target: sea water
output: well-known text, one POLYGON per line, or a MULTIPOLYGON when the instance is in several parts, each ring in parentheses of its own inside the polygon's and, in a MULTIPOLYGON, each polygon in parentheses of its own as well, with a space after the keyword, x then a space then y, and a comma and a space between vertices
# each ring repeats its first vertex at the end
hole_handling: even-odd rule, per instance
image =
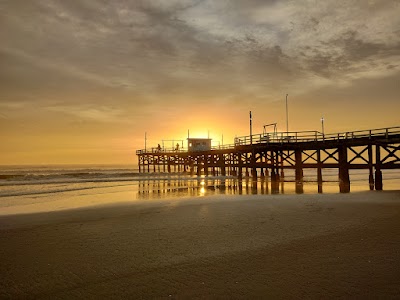
MULTIPOLYGON (((190 197, 200 197, 216 195, 247 195, 296 194, 296 186, 294 175, 294 170, 285 170, 284 179, 273 189, 269 178, 259 178, 254 182, 251 177, 240 180, 234 177, 190 176, 186 174, 157 174, 139 173, 137 169, 132 166, 110 165, 53 165, 51 166, 0 166, 0 215, 19 213, 27 213, 67 209, 121 202, 149 201, 190 197)), ((368 170, 350 170, 351 192, 369 191, 368 170)), ((338 176, 338 169, 324 169, 322 193, 339 193, 338 176)), ((392 170, 383 170, 383 190, 400 190, 400 170, 392 170)), ((308 194, 318 193, 317 177, 316 170, 304 169, 303 193, 308 194)))

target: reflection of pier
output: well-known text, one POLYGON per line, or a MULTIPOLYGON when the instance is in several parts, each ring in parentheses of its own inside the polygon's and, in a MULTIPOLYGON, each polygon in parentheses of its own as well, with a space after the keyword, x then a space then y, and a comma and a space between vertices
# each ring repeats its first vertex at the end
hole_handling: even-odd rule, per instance
POLYGON ((171 197, 175 198, 184 197, 193 197, 211 195, 249 195, 264 194, 284 192, 283 189, 274 191, 270 190, 269 183, 266 179, 260 179, 256 182, 249 180, 239 180, 235 178, 214 178, 210 177, 188 178, 180 178, 161 179, 142 179, 139 181, 138 198, 143 199, 159 199, 171 197))
POLYGON ((369 169, 369 183, 370 189, 382 190, 383 186, 382 170, 400 168, 400 127, 389 128, 331 134, 324 134, 317 132, 280 132, 258 134, 236 138, 234 145, 226 145, 204 151, 191 151, 167 149, 159 150, 155 148, 137 151, 140 172, 186 173, 191 175, 236 176, 240 179, 244 176, 257 180, 257 178, 269 178, 272 188, 284 180, 286 170, 292 168, 295 172, 296 190, 301 193, 303 189, 303 169, 315 169, 317 173, 318 189, 322 193, 322 169, 329 168, 338 169, 340 192, 350 192, 350 182, 349 169, 369 169))

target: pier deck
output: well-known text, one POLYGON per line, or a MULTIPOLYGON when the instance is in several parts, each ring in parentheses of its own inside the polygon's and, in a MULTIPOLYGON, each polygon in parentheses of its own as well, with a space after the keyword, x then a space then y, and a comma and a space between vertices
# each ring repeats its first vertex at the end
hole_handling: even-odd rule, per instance
POLYGON ((317 170, 317 179, 319 188, 322 192, 322 168, 334 168, 338 169, 340 192, 350 192, 350 184, 349 169, 369 169, 369 175, 368 181, 371 190, 383 190, 382 169, 400 169, 400 127, 386 128, 327 134, 316 131, 266 133, 239 137, 235 139, 234 144, 215 147, 207 151, 194 151, 152 148, 137 150, 139 172, 145 173, 150 172, 180 173, 185 172, 191 175, 236 176, 240 179, 245 175, 253 178, 270 176, 272 185, 284 179, 284 170, 289 169, 295 170, 296 191, 301 193, 303 189, 303 169, 312 168, 317 170))

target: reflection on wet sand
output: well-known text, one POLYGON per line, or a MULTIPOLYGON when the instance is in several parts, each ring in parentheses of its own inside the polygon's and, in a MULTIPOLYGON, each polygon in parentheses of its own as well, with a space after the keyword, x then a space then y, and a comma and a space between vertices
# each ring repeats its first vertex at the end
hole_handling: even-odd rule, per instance
MULTIPOLYGON (((148 199, 172 197, 194 197, 216 195, 248 195, 285 194, 300 194, 304 193, 303 188, 299 189, 296 182, 275 181, 277 182, 268 181, 265 177, 254 181, 247 177, 240 181, 236 178, 222 177, 201 177, 199 178, 179 178, 157 179, 144 179, 139 181, 138 198, 143 199, 148 199)), ((314 190, 312 184, 310 190, 313 194, 314 190)), ((317 193, 317 187, 315 187, 316 191, 317 193)))

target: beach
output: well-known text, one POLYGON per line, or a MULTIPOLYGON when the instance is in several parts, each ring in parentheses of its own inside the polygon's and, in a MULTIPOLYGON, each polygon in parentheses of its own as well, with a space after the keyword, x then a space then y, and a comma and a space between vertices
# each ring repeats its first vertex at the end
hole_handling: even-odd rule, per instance
POLYGON ((397 298, 400 292, 400 190, 378 192, 358 192, 346 194, 262 195, 217 195, 155 201, 107 204, 54 211, 4 215, 0 217, 0 298, 72 299, 85 298, 193 299, 228 298, 397 298))

